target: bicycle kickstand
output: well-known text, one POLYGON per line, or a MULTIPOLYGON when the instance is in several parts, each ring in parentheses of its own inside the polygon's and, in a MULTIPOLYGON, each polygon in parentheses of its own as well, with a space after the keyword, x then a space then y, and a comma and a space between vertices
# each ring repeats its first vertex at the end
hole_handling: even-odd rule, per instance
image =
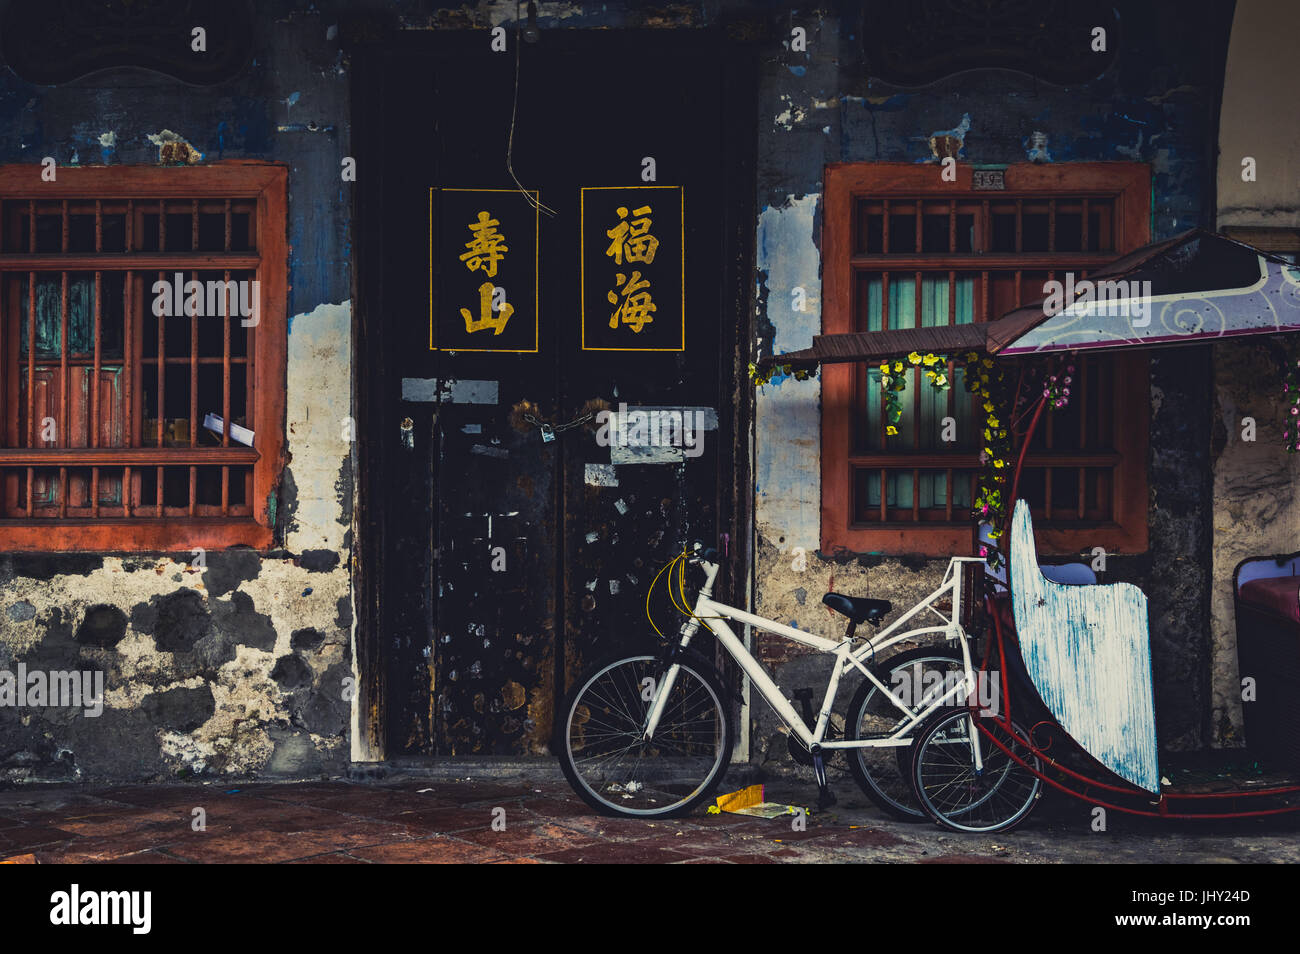
POLYGON ((829 787, 827 779, 823 756, 819 746, 814 746, 812 753, 814 771, 819 790, 818 801, 818 811, 823 811, 836 804, 836 797, 829 787))

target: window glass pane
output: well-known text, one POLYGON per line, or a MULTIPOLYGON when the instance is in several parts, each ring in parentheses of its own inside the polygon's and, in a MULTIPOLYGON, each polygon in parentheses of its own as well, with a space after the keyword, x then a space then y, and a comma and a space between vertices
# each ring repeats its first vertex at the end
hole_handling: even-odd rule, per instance
POLYGON ((865 422, 862 435, 862 445, 864 449, 877 450, 881 447, 881 419, 880 374, 878 368, 868 369, 866 392, 864 396, 865 414, 865 422))

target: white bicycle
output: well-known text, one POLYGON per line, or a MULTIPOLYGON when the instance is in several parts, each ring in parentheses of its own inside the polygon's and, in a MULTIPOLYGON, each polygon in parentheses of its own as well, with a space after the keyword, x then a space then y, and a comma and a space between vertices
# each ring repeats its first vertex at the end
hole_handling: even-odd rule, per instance
MULTIPOLYGON (((978 669, 972 657, 971 640, 959 619, 964 593, 963 567, 986 562, 980 557, 952 557, 940 587, 883 630, 855 648, 856 628, 865 621, 877 627, 892 607, 888 601, 827 593, 822 602, 849 620, 844 638, 837 641, 802 631, 711 599, 719 555, 696 544, 665 566, 675 605, 690 617, 675 640, 665 640, 660 652, 619 658, 596 666, 581 677, 560 712, 556 746, 565 774, 577 793, 596 810, 631 817, 662 817, 685 814, 709 797, 724 777, 734 745, 731 694, 713 665, 690 644, 702 626, 713 633, 790 730, 792 756, 815 769, 821 809, 835 801, 826 781, 825 761, 837 751, 846 750, 854 779, 875 803, 897 818, 919 821, 926 818, 911 782, 911 734, 922 721, 945 706, 966 706, 974 697, 978 669), (730 620, 772 633, 836 657, 819 713, 806 722, 728 624, 730 620), (843 739, 834 738, 832 709, 841 680, 853 668, 866 676, 851 700, 843 739), (686 604, 685 565, 701 566, 706 578, 692 610, 686 604), (936 645, 916 647, 877 661, 880 653, 906 640, 932 640, 936 645), (941 624, 902 629, 911 619, 928 610, 941 624)), ((984 771, 983 755, 974 739, 976 771, 984 771)))

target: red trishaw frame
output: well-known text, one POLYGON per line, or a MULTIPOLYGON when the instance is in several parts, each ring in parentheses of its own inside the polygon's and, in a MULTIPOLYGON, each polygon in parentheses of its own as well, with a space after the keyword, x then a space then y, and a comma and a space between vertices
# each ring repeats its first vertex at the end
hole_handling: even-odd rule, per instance
MULTIPOLYGON (((1106 809, 1140 817, 1188 820, 1220 820, 1285 814, 1300 811, 1300 803, 1279 808, 1231 812, 1206 811, 1200 812, 1173 811, 1174 804, 1205 802, 1227 799, 1258 799, 1300 795, 1300 783, 1253 790, 1197 793, 1161 793, 1153 803, 1151 793, 1130 785, 1098 781, 1072 769, 1046 754, 1049 745, 1040 747, 1032 738, 1040 728, 1054 729, 1071 742, 1076 751, 1096 761, 1052 719, 1038 719, 1028 730, 1029 739, 1020 737, 1013 726, 1006 664, 1008 639, 1003 629, 1002 614, 996 610, 992 596, 986 592, 984 598, 986 614, 992 622, 993 635, 981 664, 981 671, 990 673, 988 666, 995 643, 997 648, 1002 705, 992 720, 1017 743, 1030 751, 1047 767, 1083 784, 1084 790, 1077 790, 1049 776, 1044 768, 1035 768, 992 734, 986 726, 987 719, 971 718, 984 738, 1043 782, 1062 792, 1106 809), (1088 792, 1091 788, 1141 800, 1154 808, 1135 808, 1091 797, 1088 792)), ((1048 401, 1047 396, 1038 396, 1028 427, 1020 438, 1020 447, 1009 496, 1007 524, 1014 507, 1020 475, 1031 440, 1048 401)), ((1005 525, 1001 539, 1010 539, 1005 525)), ((1008 571, 1008 589, 1015 584, 1008 571)), ((1019 403, 1019 381, 1015 402, 1019 403)), ((973 716, 981 707, 973 705, 973 716)), ((1098 767, 1109 775, 1109 771, 1098 763, 1098 767)), ((1009 572, 1009 557, 1004 556, 1009 572)))

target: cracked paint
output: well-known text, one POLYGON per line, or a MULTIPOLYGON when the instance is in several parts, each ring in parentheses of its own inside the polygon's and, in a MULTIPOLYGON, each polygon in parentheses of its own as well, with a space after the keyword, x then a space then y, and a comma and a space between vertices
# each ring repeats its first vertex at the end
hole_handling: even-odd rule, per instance
POLYGON ((349 359, 351 352, 351 302, 321 305, 309 313, 297 315, 292 319, 288 345, 288 379, 294 383, 287 396, 286 416, 289 458, 297 493, 297 506, 287 530, 285 544, 292 552, 319 549, 342 551, 351 514, 344 514, 336 487, 343 469, 350 466, 351 443, 347 438, 351 406, 349 359))

